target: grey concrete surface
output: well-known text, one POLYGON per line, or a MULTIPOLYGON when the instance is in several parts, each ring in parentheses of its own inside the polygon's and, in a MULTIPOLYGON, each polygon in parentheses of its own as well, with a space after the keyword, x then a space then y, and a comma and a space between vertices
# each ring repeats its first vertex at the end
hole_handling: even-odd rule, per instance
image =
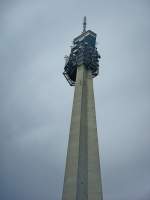
POLYGON ((100 167, 98 145, 97 129, 96 122, 95 105, 93 87, 93 80, 91 76, 91 72, 86 69, 84 65, 78 66, 77 72, 76 87, 75 85, 74 99, 72 113, 72 117, 71 121, 69 139, 67 155, 66 164, 64 183, 63 191, 62 200, 103 200, 102 193, 102 188, 100 167))

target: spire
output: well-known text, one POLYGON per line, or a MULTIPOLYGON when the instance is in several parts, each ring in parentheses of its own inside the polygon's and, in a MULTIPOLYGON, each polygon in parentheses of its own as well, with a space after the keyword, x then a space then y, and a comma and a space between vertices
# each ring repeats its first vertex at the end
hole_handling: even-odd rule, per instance
POLYGON ((84 16, 83 25, 83 32, 86 32, 86 16, 84 16))

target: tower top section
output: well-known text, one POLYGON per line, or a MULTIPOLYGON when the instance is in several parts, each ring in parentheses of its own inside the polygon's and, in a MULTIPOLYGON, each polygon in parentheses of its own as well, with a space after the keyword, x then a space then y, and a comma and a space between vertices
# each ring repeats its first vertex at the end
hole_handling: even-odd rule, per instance
POLYGON ((87 25, 86 20, 86 16, 84 16, 83 25, 83 33, 86 32, 86 23, 87 25))
POLYGON ((73 40, 73 45, 71 48, 71 52, 69 56, 65 56, 65 60, 66 60, 63 74, 71 86, 75 85, 76 79, 77 67, 83 64, 86 66, 87 70, 91 70, 93 78, 98 75, 99 71, 99 62, 100 56, 98 53, 96 46, 96 33, 90 30, 86 31, 86 17, 84 17, 83 26, 83 32, 73 40))

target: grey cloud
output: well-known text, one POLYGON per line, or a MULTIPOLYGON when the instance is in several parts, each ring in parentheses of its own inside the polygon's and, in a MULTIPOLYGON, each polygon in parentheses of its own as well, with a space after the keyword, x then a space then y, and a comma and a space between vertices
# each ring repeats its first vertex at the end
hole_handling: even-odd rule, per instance
POLYGON ((149 133, 150 127, 149 123, 150 113, 150 94, 149 90, 150 80, 149 75, 150 71, 149 62, 150 6, 149 1, 97 1, 76 1, 72 0, 56 1, 27 2, 23 1, 1 1, 1 35, 0 40, 1 44, 0 51, 1 62, 0 69, 0 139, 1 143, 0 160, 2 164, 0 172, 0 199, 6 200, 47 199, 61 199, 64 172, 73 94, 73 88, 69 87, 62 74, 64 63, 64 55, 69 53, 69 47, 74 37, 80 34, 82 26, 81 22, 83 15, 87 15, 88 21, 88 26, 98 34, 97 42, 102 58, 100 62, 100 76, 94 80, 97 117, 103 182, 104 200, 150 200, 150 184, 149 133))

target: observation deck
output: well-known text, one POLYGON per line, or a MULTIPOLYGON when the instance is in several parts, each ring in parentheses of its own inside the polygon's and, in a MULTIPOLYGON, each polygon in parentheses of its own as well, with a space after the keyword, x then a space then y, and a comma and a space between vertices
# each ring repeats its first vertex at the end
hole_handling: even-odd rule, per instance
POLYGON ((80 35, 73 40, 73 46, 71 47, 71 51, 70 55, 65 57, 66 61, 63 74, 67 80, 70 85, 73 86, 75 85, 76 79, 77 67, 81 65, 82 64, 84 64, 88 70, 91 70, 93 78, 97 76, 99 73, 99 62, 100 56, 97 50, 96 45, 96 34, 92 31, 90 30, 86 31, 84 30, 81 35, 80 35))

